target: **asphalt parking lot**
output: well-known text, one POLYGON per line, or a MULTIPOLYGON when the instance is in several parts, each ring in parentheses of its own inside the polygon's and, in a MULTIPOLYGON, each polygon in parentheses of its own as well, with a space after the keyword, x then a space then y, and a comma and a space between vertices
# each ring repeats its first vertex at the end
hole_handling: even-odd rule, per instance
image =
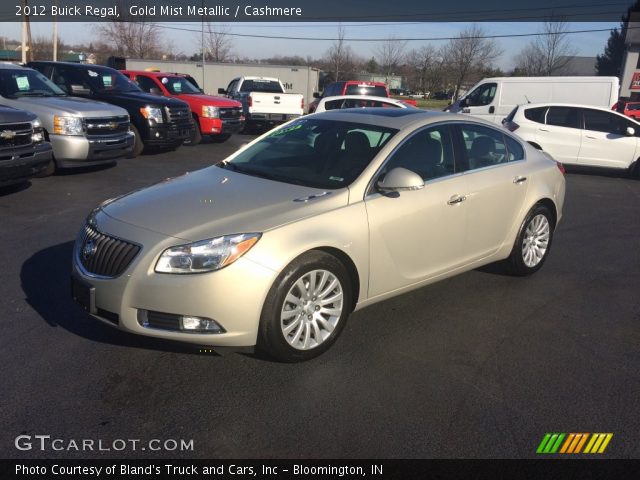
POLYGON ((610 174, 568 173, 565 218, 558 228, 551 254, 542 270, 530 278, 512 278, 493 268, 473 271, 354 313, 337 344, 321 357, 303 364, 281 364, 239 353, 220 355, 198 352, 199 348, 128 335, 93 320, 72 302, 68 288, 72 243, 88 212, 102 200, 218 161, 251 137, 239 135, 222 144, 207 144, 122 161, 116 166, 37 179, 22 187, 0 190, 0 292, 0 362, 2 366, 0 458, 170 457, 175 458, 508 458, 535 457, 535 450, 546 432, 613 432, 605 458, 640 458, 640 181, 610 174), (194 439, 194 450, 186 452, 48 452, 16 450, 13 439, 22 434, 68 439, 194 439))

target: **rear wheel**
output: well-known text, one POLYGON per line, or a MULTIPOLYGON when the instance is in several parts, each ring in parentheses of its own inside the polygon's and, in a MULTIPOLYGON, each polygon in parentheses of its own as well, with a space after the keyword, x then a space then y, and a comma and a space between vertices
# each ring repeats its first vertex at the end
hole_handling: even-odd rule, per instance
POLYGON ((297 259, 287 266, 274 283, 264 305, 259 328, 258 349, 271 357, 284 362, 296 362, 308 360, 321 354, 331 347, 343 329, 351 311, 352 301, 352 288, 348 273, 343 264, 334 257, 323 252, 312 251, 297 259))
POLYGON ((525 219, 521 227, 512 251, 507 263, 509 273, 518 276, 522 276, 531 275, 541 268, 547 257, 552 243, 554 225, 553 224, 553 216, 547 207, 539 204, 533 207, 525 219))

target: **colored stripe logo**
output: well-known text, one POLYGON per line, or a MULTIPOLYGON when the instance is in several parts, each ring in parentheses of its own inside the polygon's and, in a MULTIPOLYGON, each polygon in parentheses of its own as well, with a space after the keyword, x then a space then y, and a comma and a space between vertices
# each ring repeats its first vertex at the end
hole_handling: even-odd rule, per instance
POLYGON ((613 433, 546 433, 536 451, 537 454, 581 454, 603 454, 613 436, 613 433))

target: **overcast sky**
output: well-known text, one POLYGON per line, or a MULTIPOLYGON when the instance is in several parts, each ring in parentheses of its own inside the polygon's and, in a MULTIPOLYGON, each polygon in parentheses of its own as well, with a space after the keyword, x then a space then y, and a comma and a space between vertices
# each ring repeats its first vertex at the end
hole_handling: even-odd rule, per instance
MULTIPOLYGON (((456 36, 468 23, 378 23, 345 23, 346 38, 377 39, 393 36, 403 38, 427 38, 456 36)), ((238 57, 261 58, 289 55, 310 56, 317 58, 323 55, 331 44, 331 40, 298 40, 239 37, 233 37, 234 52, 238 57)), ((224 26, 232 34, 301 37, 315 39, 337 37, 337 23, 231 23, 224 26)), ((618 23, 581 23, 569 23, 569 30, 585 30, 604 29, 605 31, 573 34, 569 36, 578 55, 593 56, 602 53, 611 28, 618 27, 618 23)), ((163 38, 172 43, 175 52, 190 55, 199 49, 200 33, 177 30, 188 29, 199 31, 200 23, 160 23, 163 38)), ((95 24, 66 22, 58 24, 60 35, 67 44, 88 43, 96 40, 95 24)), ((542 24, 521 22, 495 22, 480 24, 488 35, 507 35, 539 32, 542 24)), ((517 37, 513 38, 500 38, 496 40, 504 53, 497 61, 497 66, 506 69, 512 68, 514 57, 522 47, 531 41, 534 37, 517 37)), ((375 41, 360 42, 347 42, 356 54, 366 58, 373 57, 380 43, 375 41)), ((20 39, 20 22, 0 23, 3 37, 20 39)), ((32 36, 51 36, 53 24, 46 22, 32 22, 32 36)), ((410 41, 407 45, 408 50, 427 44, 440 45, 445 41, 410 41)))

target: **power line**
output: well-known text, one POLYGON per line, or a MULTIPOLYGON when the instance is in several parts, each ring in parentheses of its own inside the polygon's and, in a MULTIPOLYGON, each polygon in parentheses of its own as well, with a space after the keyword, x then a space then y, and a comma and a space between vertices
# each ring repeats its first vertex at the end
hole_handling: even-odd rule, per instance
MULTIPOLYGON (((457 36, 450 37, 393 38, 394 41, 440 41, 470 39, 487 39, 510 38, 572 34, 612 31, 611 27, 600 29, 592 29, 574 30, 559 32, 538 32, 514 34, 506 34, 486 35, 465 37, 457 36)), ((253 38, 310 41, 337 41, 337 38, 307 37, 277 36, 249 34, 244 34, 224 32, 211 32, 215 34, 253 38)), ((344 38, 343 41, 356 42, 375 42, 388 41, 388 38, 344 38)), ((200 33, 200 30, 189 29, 176 27, 170 27, 162 25, 158 25, 159 28, 200 33)), ((630 29, 640 28, 640 27, 626 27, 630 29)))

